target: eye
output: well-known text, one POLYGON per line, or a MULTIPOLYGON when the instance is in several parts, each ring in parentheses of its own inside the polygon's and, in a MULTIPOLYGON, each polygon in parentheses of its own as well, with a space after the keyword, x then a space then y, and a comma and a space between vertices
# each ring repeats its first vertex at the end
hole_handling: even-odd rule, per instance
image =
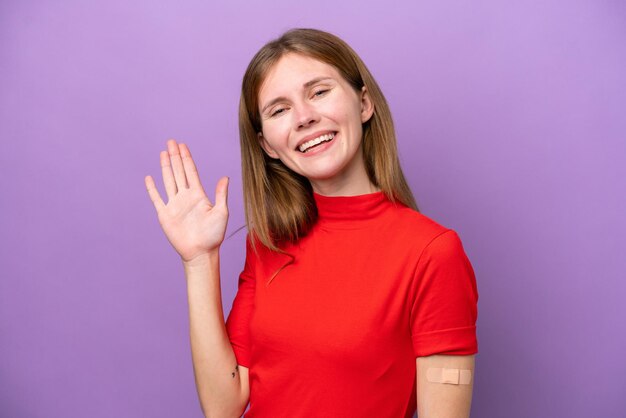
POLYGON ((321 89, 314 92, 314 96, 318 96, 317 97, 324 95, 327 91, 328 93, 329 89, 321 89))
POLYGON ((278 115, 282 113, 287 109, 284 108, 278 108, 272 112, 270 116, 272 117, 278 115))

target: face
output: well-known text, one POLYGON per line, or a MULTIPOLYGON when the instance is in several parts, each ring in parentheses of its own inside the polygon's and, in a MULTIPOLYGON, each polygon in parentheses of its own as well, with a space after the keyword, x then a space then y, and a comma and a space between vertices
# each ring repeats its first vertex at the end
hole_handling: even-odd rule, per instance
POLYGON ((366 88, 356 91, 339 73, 333 66, 303 55, 287 53, 269 71, 259 91, 259 108, 263 130, 258 134, 261 145, 269 157, 280 159, 287 167, 309 179, 315 191, 330 183, 337 185, 360 184, 368 180, 363 160, 361 147, 362 137, 362 124, 372 117, 374 108, 366 88))

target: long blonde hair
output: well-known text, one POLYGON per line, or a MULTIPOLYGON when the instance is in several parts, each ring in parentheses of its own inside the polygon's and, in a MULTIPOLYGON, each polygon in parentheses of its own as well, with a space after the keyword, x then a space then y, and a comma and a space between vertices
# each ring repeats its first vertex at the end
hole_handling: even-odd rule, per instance
POLYGON ((363 155, 369 180, 383 192, 391 202, 399 202, 418 211, 417 205, 401 169, 398 157, 395 131, 390 110, 383 94, 375 80, 361 59, 348 44, 333 34, 315 29, 291 29, 276 39, 269 42, 260 49, 250 62, 243 78, 239 112, 239 122, 244 200, 247 226, 253 243, 259 241, 271 250, 282 252, 280 245, 288 243, 294 243, 308 232, 317 220, 317 212, 312 187, 308 179, 294 172, 279 160, 270 158, 263 150, 260 144, 258 134, 262 129, 258 100, 259 91, 268 72, 284 54, 291 52, 311 57, 334 67, 358 93, 365 85, 374 105, 374 112, 371 118, 363 124, 363 155))

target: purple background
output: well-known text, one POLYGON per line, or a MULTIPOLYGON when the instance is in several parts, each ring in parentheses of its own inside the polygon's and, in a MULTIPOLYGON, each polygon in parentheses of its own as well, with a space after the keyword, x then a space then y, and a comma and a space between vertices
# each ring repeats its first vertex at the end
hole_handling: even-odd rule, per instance
MULTIPOLYGON (((626 3, 606 0, 472 1, 365 2, 361 1, 274 2, 126 1, 1 2, 0 7, 0 262, 0 416, 5 417, 200 417, 190 355, 185 281, 180 260, 163 235, 142 179, 151 173, 163 192, 158 155, 170 136, 190 145, 206 188, 212 192, 219 176, 231 175, 229 232, 244 224, 236 113, 241 77, 250 58, 261 45, 290 27, 316 27, 334 32, 350 43, 366 62, 388 97, 397 126, 402 163, 424 214, 458 231, 477 274, 479 289, 479 349, 472 415, 476 417, 614 417, 626 414, 625 238, 626 118, 626 3)), ((243 231, 226 241, 222 248, 224 309, 229 312, 244 254, 243 231)))

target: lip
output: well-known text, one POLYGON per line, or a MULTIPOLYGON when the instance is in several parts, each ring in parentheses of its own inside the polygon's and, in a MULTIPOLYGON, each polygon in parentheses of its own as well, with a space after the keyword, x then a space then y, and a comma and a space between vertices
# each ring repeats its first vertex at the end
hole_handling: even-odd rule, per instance
POLYGON ((295 150, 299 152, 299 147, 303 144, 322 135, 333 133, 335 136, 337 133, 337 131, 329 130, 325 130, 323 131, 319 131, 317 132, 300 139, 295 147, 295 150))
POLYGON ((334 146, 338 139, 341 140, 338 132, 336 132, 332 140, 328 142, 322 143, 309 150, 304 153, 300 153, 303 158, 314 158, 319 155, 324 153, 330 148, 334 146))

